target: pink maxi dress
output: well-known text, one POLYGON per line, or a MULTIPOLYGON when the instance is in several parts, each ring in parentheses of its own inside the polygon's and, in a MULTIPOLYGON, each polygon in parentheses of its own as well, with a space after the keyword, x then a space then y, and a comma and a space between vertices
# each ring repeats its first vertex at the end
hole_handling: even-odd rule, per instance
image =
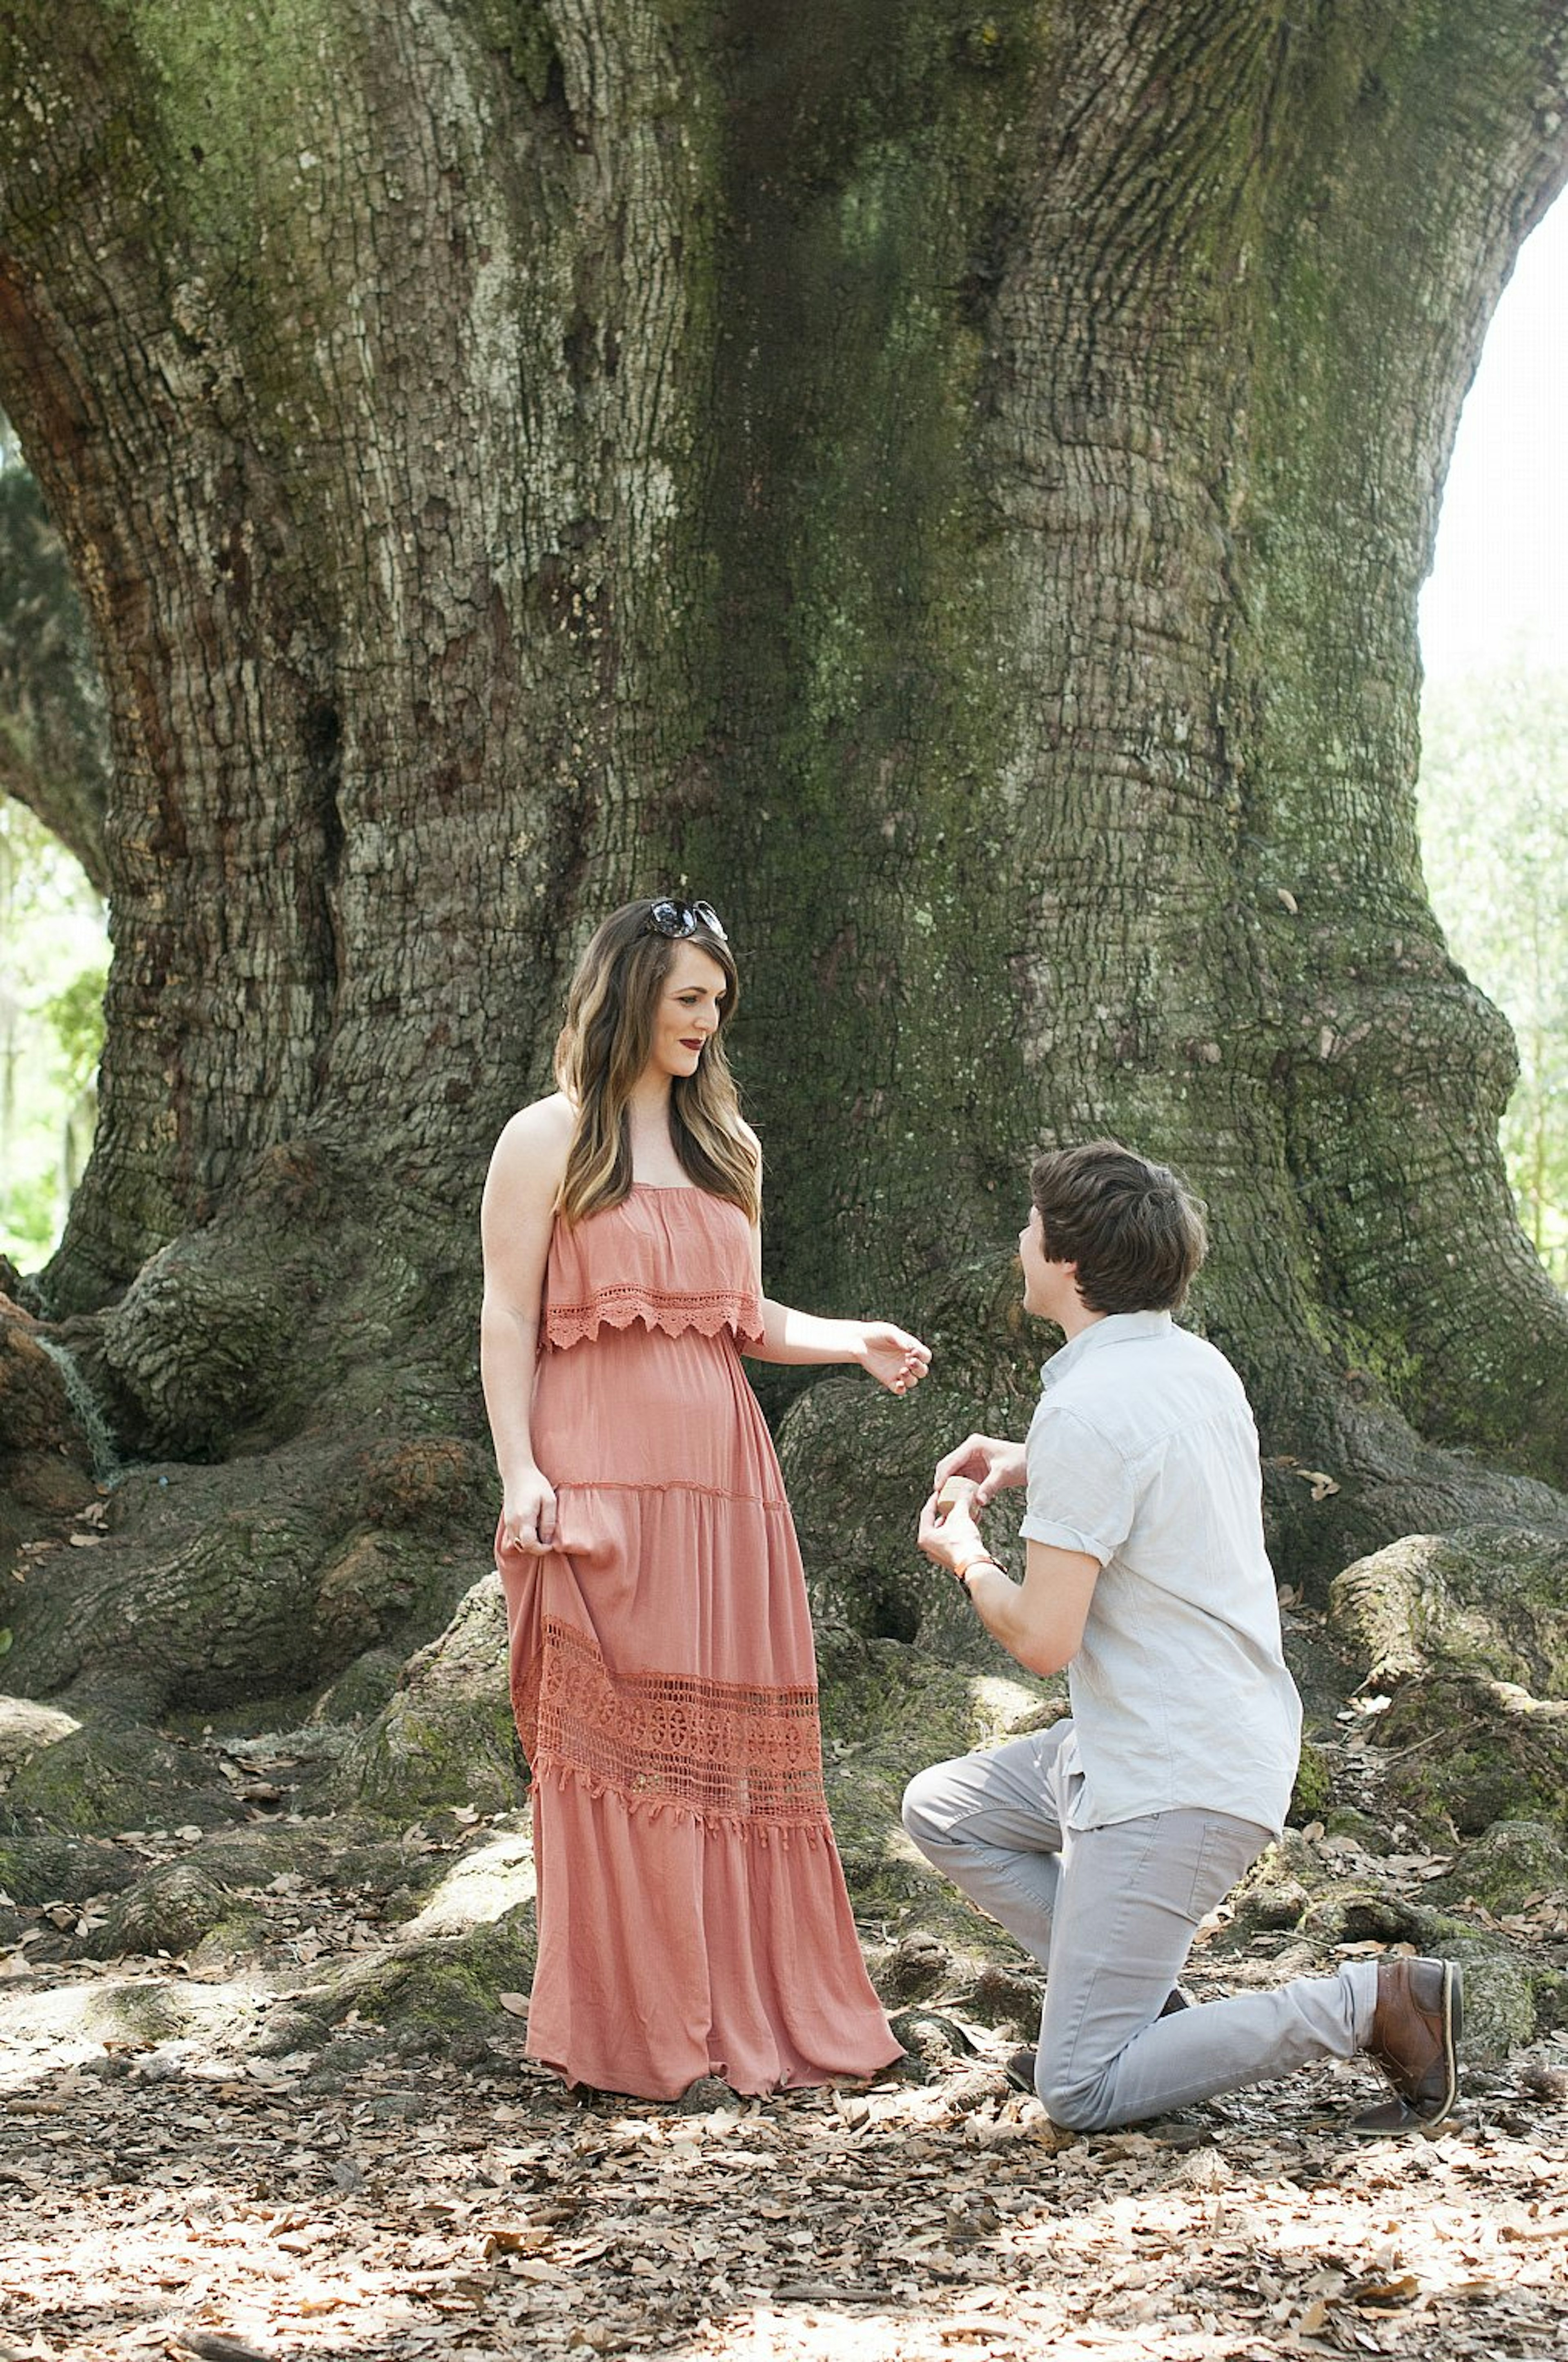
POLYGON ((710 2073, 744 2094, 872 2074, 901 2055, 866 1975, 825 1803, 812 1637, 798 1549, 771 1438, 740 1363, 740 1344, 763 1333, 747 1220, 739 1209, 698 1188, 635 1185, 627 1199, 552 1236, 532 1417, 535 1455, 558 1494, 557 1548, 542 1559, 497 1544, 509 1615, 512 1704, 532 1775, 539 1939, 526 2047, 571 2083, 669 2099, 710 2073))

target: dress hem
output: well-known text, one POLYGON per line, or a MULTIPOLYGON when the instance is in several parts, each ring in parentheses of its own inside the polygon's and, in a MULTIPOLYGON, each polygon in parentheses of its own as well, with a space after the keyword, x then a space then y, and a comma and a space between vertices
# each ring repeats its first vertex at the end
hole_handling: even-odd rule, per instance
MULTIPOLYGON (((704 2072, 725 2084, 740 2099, 764 2099, 810 2090, 844 2087, 857 2088, 888 2072, 909 2054, 900 2045, 883 2059, 865 2069, 834 2068, 810 2071, 796 2077, 782 2077, 771 2081, 734 2081, 722 2067, 711 2066, 704 2072)), ((524 2046, 529 2060, 558 2077, 568 2090, 597 2092, 657 2105, 674 2106, 691 2086, 690 2081, 674 2091, 628 2091, 620 2086, 597 2083, 586 2075, 573 2075, 561 2062, 524 2046)))

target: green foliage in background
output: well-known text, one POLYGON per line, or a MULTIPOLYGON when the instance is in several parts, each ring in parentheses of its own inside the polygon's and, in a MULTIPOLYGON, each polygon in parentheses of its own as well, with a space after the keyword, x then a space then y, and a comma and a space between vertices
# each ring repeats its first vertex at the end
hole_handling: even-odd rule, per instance
POLYGON ((96 961, 75 976, 62 989, 43 1002, 40 1012, 56 1037, 66 1087, 74 1097, 93 1087, 102 1054, 104 1034, 104 1002, 105 970, 103 961, 96 961))
POLYGON ((108 965, 104 908, 72 856, 21 805, 0 796, 0 1250, 24 1267, 36 1266, 53 1250, 92 1139, 95 1112, 94 1079, 103 1044, 103 995, 108 965))
POLYGON ((1431 898, 1456 959, 1508 1018, 1517 1038, 1521 1075, 1502 1125, 1502 1144, 1522 1224, 1559 1286, 1568 1286, 1568 673, 1524 666, 1429 685, 1423 704, 1420 795, 1423 856, 1431 898))

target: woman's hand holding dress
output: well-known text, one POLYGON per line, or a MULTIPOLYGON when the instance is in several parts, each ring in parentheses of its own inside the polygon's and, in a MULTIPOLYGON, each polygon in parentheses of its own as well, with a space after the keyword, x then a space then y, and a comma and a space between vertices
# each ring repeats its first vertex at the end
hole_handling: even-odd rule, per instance
POLYGON ((501 1518, 503 1542, 528 1554, 543 1555, 555 1546, 556 1498, 554 1487, 537 1466, 529 1466, 506 1485, 501 1518))

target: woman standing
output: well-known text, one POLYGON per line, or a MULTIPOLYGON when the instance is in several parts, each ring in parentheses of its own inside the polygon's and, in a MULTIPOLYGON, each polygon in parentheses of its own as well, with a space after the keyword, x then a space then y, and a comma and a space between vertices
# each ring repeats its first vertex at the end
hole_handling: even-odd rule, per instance
POLYGON ((856 1363, 900 1395, 925 1374, 927 1349, 898 1327, 813 1318, 764 1299, 760 1277, 760 1152, 740 1113, 721 1041, 736 1003, 736 964, 709 905, 656 899, 629 903, 600 924, 574 978, 555 1063, 559 1091, 516 1114, 499 1140, 485 1192, 482 1371, 505 1496, 496 1550, 509 1609, 512 1705, 532 1769, 540 1933, 527 2048, 572 2083, 668 2099, 710 2073, 747 2094, 873 2072, 900 2055, 865 1974, 825 1805, 812 1639, 798 1551, 773 1449, 739 1355, 792 1363, 856 1363))

